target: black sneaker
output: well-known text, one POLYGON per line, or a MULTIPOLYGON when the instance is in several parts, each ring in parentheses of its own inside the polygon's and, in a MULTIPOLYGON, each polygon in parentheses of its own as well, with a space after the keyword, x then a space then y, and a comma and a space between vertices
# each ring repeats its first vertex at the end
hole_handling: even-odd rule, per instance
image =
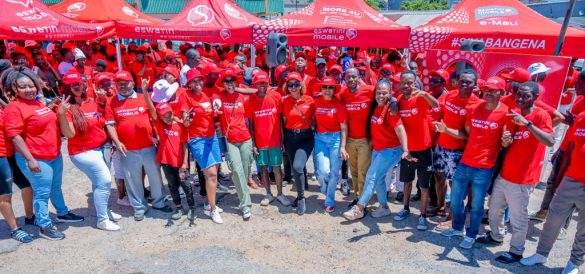
POLYGON ((29 234, 20 228, 17 228, 17 229, 11 232, 11 238, 18 241, 22 243, 29 243, 33 241, 33 239, 30 234, 29 234))
POLYGON ((493 246, 497 246, 502 245, 503 242, 502 241, 498 241, 492 238, 491 234, 492 233, 488 232, 487 233, 476 238, 475 242, 478 243, 480 243, 484 245, 493 246))
POLYGON ((348 206, 348 208, 351 208, 358 203, 358 199, 354 199, 348 206))
POLYGON ((151 207, 155 210, 156 210, 166 213, 170 213, 174 211, 171 207, 167 206, 163 206, 165 207, 159 208, 151 207))
POLYGON ((411 196, 411 201, 419 201, 421 199, 421 195, 420 192, 418 193, 412 197, 411 196))
POLYGON ((50 226, 45 228, 41 228, 40 231, 40 235, 45 238, 51 240, 61 240, 65 238, 65 234, 60 231, 53 225, 50 226))
POLYGON ((515 254, 508 252, 507 252, 495 258, 496 261, 505 264, 509 264, 513 263, 518 262, 523 258, 522 255, 515 254))
POLYGON ((70 212, 67 213, 67 214, 60 216, 57 217, 57 221, 63 223, 71 223, 84 221, 84 217, 80 216, 70 212))
POLYGON ((36 225, 35 223, 36 219, 34 214, 32 217, 25 217, 25 225, 30 225, 34 226, 36 225))

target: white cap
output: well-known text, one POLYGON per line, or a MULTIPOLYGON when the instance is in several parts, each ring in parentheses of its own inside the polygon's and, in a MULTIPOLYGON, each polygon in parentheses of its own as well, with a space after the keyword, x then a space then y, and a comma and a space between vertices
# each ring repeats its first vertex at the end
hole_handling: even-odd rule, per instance
POLYGON ((169 101, 171 97, 175 94, 179 87, 179 83, 169 84, 168 81, 164 80, 159 80, 154 83, 153 88, 152 101, 156 103, 165 102, 169 101))
POLYGON ((82 51, 78 48, 75 48, 74 50, 75 60, 81 59, 85 59, 86 57, 82 51))
POLYGON ((531 77, 536 74, 543 73, 545 73, 551 70, 551 68, 547 67, 545 64, 541 63, 533 63, 528 67, 528 71, 529 71, 531 77))

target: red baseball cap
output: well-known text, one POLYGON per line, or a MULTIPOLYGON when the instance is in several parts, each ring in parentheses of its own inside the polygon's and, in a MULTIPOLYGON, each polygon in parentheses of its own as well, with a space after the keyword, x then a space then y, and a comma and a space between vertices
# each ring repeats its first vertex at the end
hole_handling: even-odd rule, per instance
POLYGON ((186 75, 187 80, 187 84, 188 83, 193 80, 197 78, 203 78, 202 74, 201 73, 198 69, 194 68, 193 68, 189 70, 186 75))
POLYGON ((500 76, 501 78, 514 81, 516 82, 523 83, 531 80, 530 73, 526 70, 522 68, 515 68, 506 73, 501 73, 500 76))
POLYGON ((261 83, 269 83, 269 77, 267 73, 263 71, 261 71, 257 73, 256 74, 253 78, 253 84, 255 85, 261 83))
POLYGON ((394 74, 396 73, 396 71, 395 67, 391 64, 385 63, 387 64, 382 65, 382 68, 381 66, 380 71, 385 71, 383 70, 390 71, 394 74))
POLYGON ((171 51, 170 49, 166 51, 166 57, 170 59, 172 59, 176 58, 176 54, 172 49, 171 51))
POLYGON ((132 76, 129 72, 125 71, 120 71, 116 73, 114 79, 116 81, 133 81, 133 77, 132 76))
POLYGON ((207 75, 213 73, 219 73, 223 70, 222 69, 218 67, 215 63, 207 63, 203 68, 203 74, 207 75))
POLYGON ((297 72, 291 72, 287 77, 286 82, 293 80, 295 80, 301 82, 303 81, 302 76, 297 72))
POLYGON ((237 76, 235 70, 231 68, 227 68, 223 70, 222 70, 220 74, 220 76, 216 84, 220 85, 223 83, 224 79, 228 77, 232 77, 236 79, 237 81, 237 76))
POLYGON ((505 80, 500 77, 496 76, 494 76, 487 79, 484 84, 483 87, 494 90, 505 90, 506 85, 505 80))
POLYGON ((334 86, 335 88, 335 93, 339 92, 342 86, 336 83, 334 78, 327 76, 329 77, 324 77, 322 81, 319 83, 317 85, 319 89, 320 90, 322 86, 334 86))
POLYGON ((332 66, 331 66, 328 71, 330 74, 333 71, 337 71, 341 73, 343 72, 343 70, 341 66, 337 64, 332 66))
POLYGON ((450 81, 449 80, 449 72, 443 69, 437 69, 439 70, 435 70, 431 71, 429 75, 432 76, 437 76, 441 78, 446 82, 450 81))
POLYGON ((172 75, 177 79, 181 78, 180 77, 180 73, 177 67, 170 65, 171 66, 167 66, 164 68, 164 72, 168 73, 172 75))
POLYGON ((144 46, 140 46, 136 49, 136 53, 145 53, 147 52, 147 48, 144 46))
POLYGON ((98 84, 102 82, 102 81, 109 80, 113 80, 112 74, 111 73, 103 72, 98 74, 93 78, 95 79, 95 83, 98 84))
POLYGON ((173 110, 171 106, 167 103, 158 103, 156 107, 156 111, 159 116, 162 116, 169 112, 172 112, 173 110))
POLYGON ((65 74, 62 79, 62 82, 67 85, 70 85, 78 83, 83 83, 83 80, 81 76, 78 72, 74 70, 71 70, 65 74))

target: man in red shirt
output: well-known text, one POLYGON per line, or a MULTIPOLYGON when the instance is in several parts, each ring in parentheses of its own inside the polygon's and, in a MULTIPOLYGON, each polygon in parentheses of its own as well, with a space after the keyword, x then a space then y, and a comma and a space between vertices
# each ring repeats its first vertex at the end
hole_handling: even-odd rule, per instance
POLYGON ((348 160, 352 178, 353 189, 355 193, 354 201, 349 205, 351 207, 357 203, 361 194, 367 171, 369 167, 371 158, 371 144, 367 137, 366 129, 371 105, 374 99, 374 87, 361 84, 359 73, 356 68, 351 68, 346 71, 345 78, 346 86, 343 87, 338 96, 341 101, 345 104, 348 114, 348 138, 346 147, 349 158, 348 160))
POLYGON ((458 236, 464 237, 459 246, 465 249, 471 249, 477 236, 484 212, 484 200, 491 181, 503 134, 510 135, 506 128, 509 119, 508 115, 509 108, 499 100, 505 89, 504 80, 498 77, 490 77, 484 85, 484 101, 472 109, 468 109, 465 125, 465 130, 457 130, 446 127, 440 123, 435 123, 438 132, 444 132, 458 139, 467 140, 462 158, 455 171, 452 182, 451 197, 451 207, 453 218, 452 228, 444 231, 440 234, 447 237, 458 236), (464 235, 463 229, 465 224, 465 209, 463 201, 470 190, 473 198, 471 202, 470 223, 464 235))
POLYGON ((536 182, 538 183, 546 146, 554 146, 554 136, 551 119, 544 109, 536 107, 534 103, 538 97, 539 87, 537 83, 531 81, 521 84, 517 92, 516 99, 517 108, 509 114, 513 123, 508 129, 511 135, 506 135, 502 146, 509 146, 503 162, 501 173, 496 179, 491 195, 489 207, 489 218, 491 231, 478 238, 476 242, 491 245, 501 245, 505 235, 503 220, 504 211, 509 207, 512 229, 512 235, 509 252, 503 254, 497 257, 496 261, 507 264, 519 261, 522 257, 528 226, 528 206, 530 193, 536 182))
POLYGON ((563 177, 550 206, 549 213, 544 224, 535 254, 520 260, 520 263, 527 266, 546 263, 549 254, 567 218, 572 218, 573 212, 576 208, 579 213, 577 220, 577 230, 575 234, 571 252, 571 257, 562 273, 579 273, 578 268, 584 263, 585 245, 585 214, 582 214, 585 210, 585 173, 582 168, 585 167, 585 113, 581 113, 577 117, 573 126, 567 135, 569 142, 564 161, 570 161, 569 166, 565 169, 561 170, 559 174, 563 177))
POLYGON ((401 74, 400 81, 400 85, 402 94, 398 99, 399 112, 407 135, 408 150, 413 159, 402 159, 400 166, 400 181, 404 183, 404 199, 403 197, 404 208, 393 218, 398 221, 406 219, 410 214, 409 202, 415 175, 418 177, 418 184, 421 189, 421 214, 418 220, 417 230, 427 230, 426 214, 429 201, 429 190, 432 174, 432 162, 433 158, 431 137, 429 129, 429 110, 439 106, 438 101, 430 94, 416 88, 416 73, 412 71, 405 71, 401 74))
POLYGON ((152 63, 148 62, 145 56, 147 50, 142 46, 137 49, 135 56, 135 60, 131 66, 131 71, 137 83, 136 90, 139 93, 143 93, 143 89, 147 88, 148 92, 152 92, 152 88, 155 81, 156 66, 152 63), (150 83, 148 87, 142 87, 142 79, 146 79, 150 83))
POLYGON ((281 169, 282 161, 282 135, 281 118, 282 106, 280 94, 274 91, 268 91, 269 76, 264 72, 260 72, 253 78, 253 84, 257 89, 257 93, 250 95, 249 99, 246 103, 245 107, 251 133, 253 146, 253 152, 256 156, 256 162, 261 168, 263 184, 267 193, 260 203, 262 206, 266 206, 274 200, 270 187, 268 167, 272 165, 278 192, 277 199, 282 205, 287 206, 291 204, 287 197, 282 193, 282 173, 281 169))
POLYGON ((320 89, 319 89, 317 84, 322 82, 322 81, 326 75, 327 70, 327 66, 326 61, 322 58, 316 58, 315 64, 316 66, 316 77, 312 78, 306 83, 306 87, 305 94, 314 98, 320 96, 320 89))
MULTIPOLYGON (((148 106, 142 94, 138 94, 133 90, 134 84, 131 73, 124 71, 115 73, 115 79, 118 95, 109 99, 106 105, 105 115, 108 133, 121 154, 121 167, 124 172, 125 182, 131 206, 134 208, 134 221, 142 221, 148 209, 148 204, 144 194, 142 173, 143 169, 148 177, 151 195, 153 199, 152 208, 168 213, 172 212, 171 208, 165 205, 164 198, 162 177, 160 171, 160 166, 156 161, 157 152, 153 139, 153 131, 148 110, 148 106)), ((146 80, 142 84, 149 84, 146 80)))

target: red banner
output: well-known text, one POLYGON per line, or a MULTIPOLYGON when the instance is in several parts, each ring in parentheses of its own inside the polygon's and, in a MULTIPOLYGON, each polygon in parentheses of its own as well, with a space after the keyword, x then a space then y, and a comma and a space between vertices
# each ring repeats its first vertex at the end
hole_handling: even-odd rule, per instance
POLYGON ((549 69, 543 81, 539 82, 544 89, 540 94, 540 98, 548 104, 556 108, 558 105, 571 60, 569 57, 554 56, 534 55, 512 54, 505 53, 483 52, 479 53, 473 52, 464 52, 452 50, 428 50, 421 70, 421 75, 423 79, 423 83, 427 86, 429 79, 429 72, 438 69, 446 69, 450 72, 454 70, 457 62, 464 61, 471 65, 477 72, 480 79, 486 79, 514 68, 521 68, 528 69, 529 66, 535 63, 542 63, 549 69))

